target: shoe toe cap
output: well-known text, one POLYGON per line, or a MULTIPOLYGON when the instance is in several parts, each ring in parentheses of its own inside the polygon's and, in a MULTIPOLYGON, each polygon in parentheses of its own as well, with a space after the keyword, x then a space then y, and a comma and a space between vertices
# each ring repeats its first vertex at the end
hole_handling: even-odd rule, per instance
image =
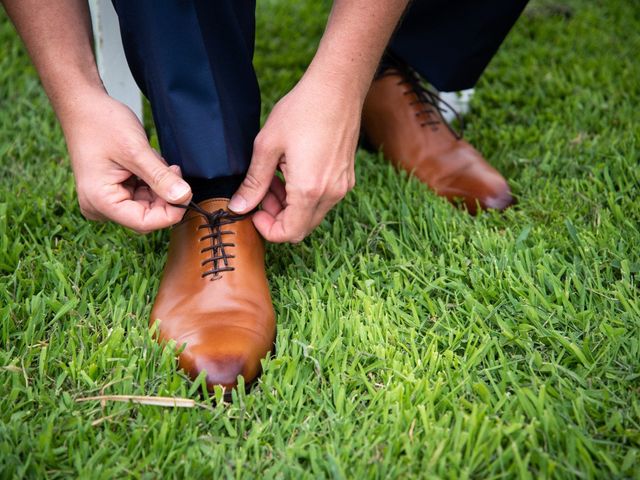
POLYGON ((461 199, 469 212, 474 215, 479 209, 493 209, 501 211, 514 204, 515 200, 505 179, 495 170, 487 165, 479 164, 459 171, 454 175, 448 177, 442 186, 435 190, 440 194, 445 196, 451 200, 461 199))
POLYGON ((486 209, 493 209, 497 210, 502 211, 515 203, 515 199, 511 193, 509 188, 507 186, 504 190, 494 195, 485 197, 481 202, 481 206, 486 209))
POLYGON ((237 384, 237 380, 238 376, 243 376, 247 382, 251 381, 255 375, 255 365, 250 365, 246 357, 241 355, 209 355, 206 354, 202 355, 197 355, 194 359, 194 366, 197 373, 206 371, 206 378, 207 386, 211 389, 217 385, 227 388, 234 388, 237 384))
POLYGON ((443 168, 430 182, 425 178, 427 182, 438 194, 446 197, 456 204, 461 200, 469 213, 474 214, 480 209, 488 209, 503 210, 513 204, 514 200, 507 182, 501 174, 483 158, 481 154, 467 142, 457 141, 452 148, 439 154, 437 160, 433 159, 426 163, 439 165, 443 168))
POLYGON ((218 385, 228 389, 236 388, 238 376, 243 376, 246 385, 252 382, 261 374, 261 359, 269 354, 270 349, 261 337, 245 330, 239 328, 238 331, 217 332, 210 340, 193 345, 187 345, 180 355, 180 365, 194 380, 201 372, 206 371, 206 380, 208 388, 212 390, 214 386, 218 385))

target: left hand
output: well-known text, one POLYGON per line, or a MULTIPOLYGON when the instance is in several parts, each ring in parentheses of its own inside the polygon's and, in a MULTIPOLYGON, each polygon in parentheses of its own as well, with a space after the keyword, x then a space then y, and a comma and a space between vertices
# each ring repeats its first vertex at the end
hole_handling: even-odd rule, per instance
POLYGON ((253 157, 246 177, 229 204, 229 208, 238 214, 248 212, 262 202, 262 209, 254 215, 253 221, 257 229, 267 241, 299 243, 321 222, 329 210, 343 198, 355 185, 354 162, 359 133, 362 104, 362 95, 331 82, 327 75, 307 73, 298 84, 276 104, 254 143, 253 157), (282 171, 286 184, 275 175, 276 169, 282 171))

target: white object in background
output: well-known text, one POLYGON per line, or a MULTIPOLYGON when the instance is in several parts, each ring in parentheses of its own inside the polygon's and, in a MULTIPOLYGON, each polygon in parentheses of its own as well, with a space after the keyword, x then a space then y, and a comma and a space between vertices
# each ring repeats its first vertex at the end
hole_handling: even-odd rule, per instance
POLYGON ((109 95, 130 107, 141 121, 143 116, 142 103, 142 96, 132 76, 126 60, 122 43, 117 15, 110 0, 89 0, 93 27, 97 66, 104 85, 109 95))
MULTIPOLYGON (((474 89, 468 89, 458 92, 445 92, 439 93, 440 98, 446 102, 462 116, 469 112, 470 106, 470 102, 474 93, 474 89)), ((446 121, 450 123, 455 119, 455 115, 446 106, 441 103, 441 107, 446 121)))

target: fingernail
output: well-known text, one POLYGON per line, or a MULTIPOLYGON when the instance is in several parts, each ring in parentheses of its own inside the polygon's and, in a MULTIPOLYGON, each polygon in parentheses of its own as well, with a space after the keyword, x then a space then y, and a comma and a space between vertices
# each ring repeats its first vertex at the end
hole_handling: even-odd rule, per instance
POLYGON ((190 189, 189 185, 186 182, 180 181, 173 184, 169 192, 169 200, 174 202, 179 200, 189 193, 190 189))
POLYGON ((242 196, 238 195, 234 195, 231 199, 228 205, 229 210, 231 210, 237 212, 242 212, 246 207, 246 201, 242 196))

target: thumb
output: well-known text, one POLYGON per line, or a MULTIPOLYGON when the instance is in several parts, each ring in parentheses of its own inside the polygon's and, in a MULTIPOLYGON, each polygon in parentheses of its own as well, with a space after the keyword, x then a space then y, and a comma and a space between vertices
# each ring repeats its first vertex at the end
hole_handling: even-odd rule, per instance
POLYGON ((259 147, 259 143, 256 142, 251 162, 246 175, 242 183, 229 202, 228 208, 232 211, 241 214, 250 211, 254 208, 262 201, 268 190, 272 180, 281 155, 280 150, 269 150, 259 147))
POLYGON ((178 204, 186 203, 191 198, 191 187, 181 178, 179 168, 176 166, 169 167, 159 155, 157 152, 149 147, 134 160, 131 171, 144 181, 157 195, 169 203, 178 204))

